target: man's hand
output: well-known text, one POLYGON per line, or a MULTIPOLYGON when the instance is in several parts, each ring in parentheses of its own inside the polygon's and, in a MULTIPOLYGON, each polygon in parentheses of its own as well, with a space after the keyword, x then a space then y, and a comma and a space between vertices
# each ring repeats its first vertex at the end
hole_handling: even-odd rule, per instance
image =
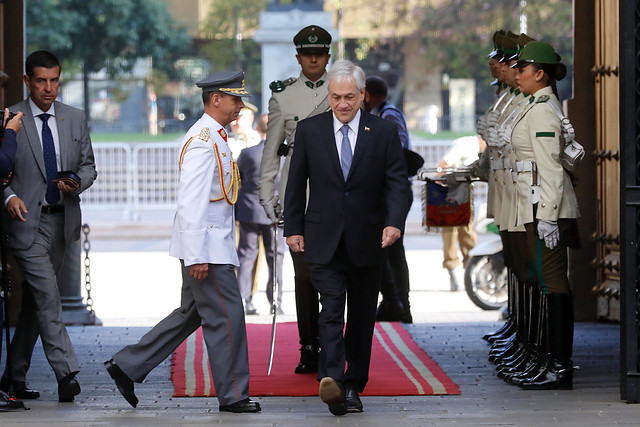
POLYGON ((24 203, 19 197, 15 196, 11 197, 7 203, 7 210, 12 219, 23 222, 27 222, 23 215, 24 214, 28 213, 28 212, 24 203))
POLYGON ((10 113, 8 108, 5 108, 4 116, 5 118, 5 124, 4 124, 6 129, 11 129, 16 133, 18 133, 21 128, 21 119, 24 113, 20 112, 16 113, 15 117, 14 117, 10 120, 6 121, 6 118, 8 118, 10 113))
POLYGON ((401 236, 401 231, 397 228, 392 226, 388 226, 383 229, 382 240, 382 249, 390 246, 398 240, 401 236))
POLYGON ((209 264, 206 263, 202 264, 194 264, 190 266, 190 276, 195 279, 198 280, 205 280, 208 275, 208 265, 209 264))
POLYGON ((75 180, 69 179, 70 180, 63 181, 61 180, 57 182, 57 186, 60 191, 67 193, 72 193, 76 191, 79 187, 79 185, 75 180))
POLYGON ((294 235, 286 238, 286 243, 290 248, 292 251, 297 253, 300 252, 304 252, 304 236, 300 235, 294 235))
POLYGON ((276 205, 275 199, 273 197, 266 200, 261 200, 260 202, 264 209, 267 216, 273 225, 280 222, 281 218, 276 213, 275 207, 276 205))

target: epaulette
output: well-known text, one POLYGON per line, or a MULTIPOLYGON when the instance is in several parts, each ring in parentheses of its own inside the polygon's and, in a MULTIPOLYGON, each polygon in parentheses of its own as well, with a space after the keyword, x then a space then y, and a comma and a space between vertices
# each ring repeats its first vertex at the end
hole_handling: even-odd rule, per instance
POLYGON ((272 91, 273 92, 281 92, 285 90, 287 86, 291 85, 297 81, 297 79, 293 77, 291 77, 283 81, 279 80, 274 81, 270 83, 269 87, 272 91))
POLYGON ((208 127, 204 127, 201 131, 199 135, 199 139, 204 141, 208 141, 210 137, 210 131, 208 127))
POLYGON ((536 98, 536 103, 542 103, 548 101, 550 97, 548 96, 550 95, 541 95, 540 97, 536 98))

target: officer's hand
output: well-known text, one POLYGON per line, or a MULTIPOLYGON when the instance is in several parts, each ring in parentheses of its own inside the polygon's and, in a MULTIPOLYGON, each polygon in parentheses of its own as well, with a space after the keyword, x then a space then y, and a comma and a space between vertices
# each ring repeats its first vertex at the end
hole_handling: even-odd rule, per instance
POLYGON ((486 119, 487 127, 493 127, 497 125, 500 114, 499 112, 494 110, 489 113, 488 114, 486 119))
POLYGON ((549 249, 554 249, 557 245, 560 238, 559 227, 556 221, 539 220, 537 228, 539 238, 544 239, 546 247, 549 249))
POLYGON ((477 123, 476 126, 476 133, 482 136, 483 136, 487 128, 486 117, 484 115, 479 118, 477 123))
MULTIPOLYGON (((18 133, 21 128, 21 121, 23 114, 22 112, 18 112, 11 120, 5 122, 5 128, 7 129, 11 129, 15 132, 18 133)), ((9 117, 9 109, 7 108, 6 107, 4 117, 7 118, 9 117)))
POLYGON ((487 143, 487 145, 494 147, 498 146, 498 139, 499 137, 497 129, 493 127, 489 127, 485 133, 485 139, 487 143))
POLYGON ((10 198, 7 204, 7 210, 12 219, 23 222, 27 222, 23 215, 24 214, 28 213, 28 212, 24 203, 19 197, 15 196, 10 198))
POLYGON ((388 247, 394 244, 401 236, 401 232, 398 228, 391 226, 387 226, 383 229, 382 240, 382 245, 381 243, 382 248, 388 247))
POLYGON ((194 264, 190 266, 190 275, 193 279, 200 280, 205 280, 208 275, 208 265, 209 264, 206 263, 202 264, 194 264))
POLYGON ((275 209, 275 201, 273 197, 269 199, 264 201, 261 200, 260 202, 264 209, 267 216, 273 225, 279 222, 279 219, 275 209))
POLYGON ((304 252, 304 236, 300 235, 294 235, 286 238, 286 243, 290 248, 292 251, 297 253, 300 252, 304 252))

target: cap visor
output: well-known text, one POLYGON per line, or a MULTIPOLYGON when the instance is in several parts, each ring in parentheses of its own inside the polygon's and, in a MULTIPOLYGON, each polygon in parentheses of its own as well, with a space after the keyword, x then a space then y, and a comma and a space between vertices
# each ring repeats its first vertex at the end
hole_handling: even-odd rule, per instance
POLYGON ((524 61, 520 60, 518 61, 509 68, 521 68, 533 63, 533 61, 524 61))

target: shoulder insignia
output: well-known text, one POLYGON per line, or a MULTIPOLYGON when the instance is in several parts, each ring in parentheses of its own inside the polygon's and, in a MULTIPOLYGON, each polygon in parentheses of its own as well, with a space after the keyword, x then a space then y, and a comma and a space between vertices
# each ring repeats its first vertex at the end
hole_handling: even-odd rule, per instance
POLYGON ((297 79, 293 77, 291 77, 283 81, 279 80, 274 81, 270 83, 269 87, 272 91, 273 92, 281 92, 285 90, 287 86, 291 85, 297 81, 297 79))
POLYGON ((541 95, 540 97, 536 98, 536 103, 541 103, 545 102, 549 100, 549 95, 541 95))
POLYGON ((199 139, 205 141, 207 141, 210 137, 210 131, 208 127, 204 127, 201 131, 199 135, 199 139))

